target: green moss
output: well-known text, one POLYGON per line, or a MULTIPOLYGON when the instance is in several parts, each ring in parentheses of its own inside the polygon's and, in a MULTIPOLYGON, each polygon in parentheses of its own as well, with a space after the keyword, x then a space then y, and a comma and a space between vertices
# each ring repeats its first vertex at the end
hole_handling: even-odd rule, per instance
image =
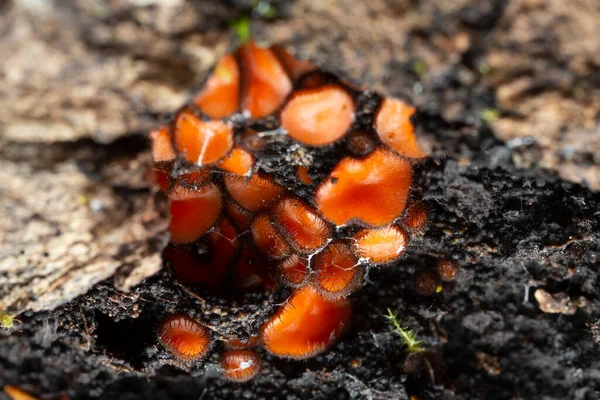
POLYGON ((402 342, 406 347, 409 353, 416 353, 422 351, 421 341, 417 340, 417 333, 407 327, 402 327, 399 322, 397 317, 388 307, 388 314, 383 317, 387 318, 394 327, 395 331, 399 334, 402 342))
POLYGON ((235 33, 239 40, 243 43, 247 42, 251 36, 251 26, 250 19, 248 16, 244 16, 230 22, 230 29, 235 33))
POLYGON ((14 323, 19 321, 13 316, 5 313, 1 311, 0 312, 0 328, 2 328, 6 330, 10 330, 14 328, 14 323))
POLYGON ((496 121, 500 116, 500 111, 494 108, 486 108, 481 111, 480 116, 482 120, 488 123, 492 123, 496 121))

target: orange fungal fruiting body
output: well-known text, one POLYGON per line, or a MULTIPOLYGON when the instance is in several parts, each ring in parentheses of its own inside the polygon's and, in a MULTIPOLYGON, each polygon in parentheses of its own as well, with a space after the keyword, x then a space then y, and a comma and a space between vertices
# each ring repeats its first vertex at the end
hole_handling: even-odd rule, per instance
MULTIPOLYGON (((425 155, 417 143, 411 119, 415 109, 399 100, 383 98, 372 91, 359 89, 307 61, 298 61, 281 47, 262 47, 249 40, 237 52, 221 57, 202 90, 175 115, 172 122, 151 132, 153 167, 150 174, 156 186, 166 194, 170 202, 170 242, 163 254, 170 271, 202 315, 216 299, 205 298, 205 288, 211 289, 210 296, 223 296, 207 319, 220 338, 236 336, 255 338, 247 343, 226 339, 220 365, 226 379, 239 382, 251 379, 259 370, 258 345, 277 357, 302 359, 321 353, 334 344, 351 321, 351 294, 362 286, 367 268, 394 264, 409 245, 409 236, 422 232, 427 219, 426 209, 419 201, 419 190, 413 190, 413 169, 425 155), (234 326, 239 315, 264 312, 265 307, 252 304, 241 313, 238 309, 259 298, 272 299, 256 291, 271 292, 279 285, 285 286, 279 292, 290 296, 259 329, 253 332, 234 326)), ((200 360, 210 348, 211 336, 206 327, 184 314, 165 319, 159 330, 159 340, 176 358, 186 361, 200 360)), ((437 275, 428 272, 417 277, 416 290, 423 295, 436 290, 438 279, 452 280, 454 269, 440 264, 437 275)), ((185 301, 172 306, 181 309, 188 306, 185 301)))
POLYGON ((364 159, 344 158, 338 163, 329 176, 316 191, 315 200, 323 216, 330 220, 338 225, 343 225, 355 219, 374 226, 382 226, 392 222, 401 215, 405 207, 412 181, 412 165, 406 160, 401 158, 386 150, 378 149, 364 159))
POLYGON ((211 337, 208 329, 195 320, 185 315, 175 315, 164 320, 161 325, 159 331, 159 341, 177 358, 182 361, 192 361, 199 360, 207 354, 211 344, 211 337))
POLYGON ((184 110, 176 117, 174 134, 176 148, 189 162, 200 166, 216 162, 226 156, 233 146, 233 133, 231 127, 225 123, 220 121, 204 121, 197 117, 189 110, 184 110))
POLYGON ((345 296, 351 293, 359 286, 362 281, 363 270, 356 257, 349 245, 341 242, 332 242, 321 252, 316 255, 313 259, 313 268, 315 272, 313 279, 315 287, 325 296, 333 298, 345 296))
POLYGON ((235 58, 231 55, 225 55, 218 62, 212 74, 207 81, 204 90, 196 96, 193 102, 202 112, 211 118, 222 118, 232 114, 238 109, 240 77, 239 69, 235 58))
POLYGON ((290 92, 292 88, 291 80, 287 75, 282 65, 271 50, 259 47, 250 41, 240 48, 240 55, 246 71, 246 80, 249 84, 245 87, 242 103, 243 109, 248 111, 252 117, 257 118, 264 117, 274 112, 283 102, 290 92))
POLYGON ((309 207, 302 202, 292 198, 285 198, 273 206, 274 221, 281 227, 281 231, 287 235, 293 245, 298 248, 298 251, 313 252, 317 249, 323 247, 331 233, 331 228, 328 223, 319 216, 316 210, 309 207))
POLYGON ((275 355, 281 357, 300 359, 307 358, 323 352, 337 340, 349 324, 351 307, 348 299, 342 299, 330 301, 326 299, 311 287, 306 287, 297 290, 293 295, 262 328, 261 338, 266 350, 275 355))
POLYGON ((457 265, 453 262, 449 260, 440 260, 437 264, 436 268, 438 275, 442 281, 447 282, 451 282, 457 279, 459 274, 459 269, 457 265))
POLYGON ((235 382, 245 382, 255 377, 260 370, 260 357, 254 350, 228 350, 221 357, 221 366, 224 376, 229 380, 235 382))
POLYGON ((383 263, 387 263, 396 259, 405 251, 408 240, 406 233, 401 229, 395 226, 389 226, 384 228, 372 229, 367 229, 360 232, 355 236, 355 248, 360 257, 377 264, 383 263))
POLYGON ((315 146, 333 143, 342 137, 348 130, 353 122, 354 114, 354 105, 351 96, 341 88, 336 86, 327 86, 315 89, 303 90, 296 94, 292 100, 286 105, 281 114, 281 123, 291 137, 305 144, 315 146))
POLYGON ((375 128, 382 142, 400 154, 407 157, 418 158, 422 158, 426 156, 419 146, 414 132, 414 128, 410 121, 410 117, 414 114, 415 110, 414 108, 397 99, 384 99, 377 114, 375 122, 375 128))
POLYGON ((169 227, 169 231, 171 235, 171 242, 176 243, 188 243, 197 240, 209 230, 219 216, 222 200, 222 195, 218 188, 213 184, 209 184, 198 190, 193 190, 179 187, 169 194, 171 201, 170 211, 171 219, 169 227))

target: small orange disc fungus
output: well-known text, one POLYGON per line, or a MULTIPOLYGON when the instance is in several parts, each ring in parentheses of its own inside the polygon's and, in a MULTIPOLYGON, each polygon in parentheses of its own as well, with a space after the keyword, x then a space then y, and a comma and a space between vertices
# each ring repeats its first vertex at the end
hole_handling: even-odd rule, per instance
POLYGON ((267 351, 275 356, 298 359, 304 359, 323 352, 335 343, 347 327, 350 321, 351 313, 351 305, 349 299, 341 299, 330 301, 326 299, 312 287, 308 286, 296 290, 289 300, 264 324, 261 330, 261 339, 267 351))
POLYGON ((382 142, 403 156, 414 158, 422 158, 427 156, 421 149, 418 144, 410 118, 415 112, 414 108, 397 99, 387 98, 383 100, 375 119, 375 128, 382 142))
POLYGON ((159 340, 162 345, 181 361, 189 362, 198 360, 204 357, 207 353, 211 344, 211 336, 208 329, 195 320, 185 315, 175 315, 164 320, 159 329, 159 340))
POLYGON ((244 149, 240 147, 235 147, 224 159, 216 165, 221 169, 237 175, 244 175, 248 174, 251 170, 254 162, 254 159, 252 155, 244 149))
POLYGON ((349 245, 342 242, 337 241, 331 243, 322 251, 312 258, 313 263, 312 267, 316 274, 312 278, 313 283, 320 293, 329 298, 334 298, 346 296, 350 294, 359 287, 362 282, 363 276, 363 268, 359 263, 357 258, 352 251, 349 245))
POLYGON ((258 175, 253 175, 247 178, 231 175, 225 175, 225 184, 228 191, 232 198, 240 205, 248 211, 254 212, 268 208, 283 192, 283 188, 275 183, 271 178, 266 177, 264 178, 258 175))
POLYGON ((267 214, 260 214, 253 219, 251 230, 255 245, 265 254, 271 257, 281 257, 289 254, 289 246, 273 225, 267 214))
POLYGON ((173 160, 177 157, 175 151, 173 148, 170 132, 168 127, 161 127, 160 129, 152 131, 150 134, 150 137, 152 141, 152 157, 154 162, 164 162, 173 160))
POLYGON ((417 231, 422 229, 425 225, 427 221, 428 213, 427 209, 421 203, 417 203, 408 206, 403 219, 403 224, 406 228, 417 231))
POLYGON ((315 199, 318 207, 324 217, 340 226, 357 219, 374 226, 381 226, 391 223, 403 212, 407 201, 412 179, 412 167, 410 162, 386 150, 378 149, 364 159, 344 158, 335 167, 328 178, 324 180, 315 193, 315 199))
POLYGON ((220 121, 203 121, 197 117, 189 110, 184 110, 176 117, 174 134, 176 149, 190 162, 202 166, 202 165, 214 163, 227 155, 233 146, 233 132, 230 126, 224 122, 220 121))
POLYGON ((285 233, 290 242, 298 251, 310 253, 319 248, 324 246, 331 233, 331 228, 328 222, 321 218, 316 211, 297 199, 289 198, 285 198, 277 203, 273 208, 273 220, 281 227, 281 231, 285 233))
POLYGON ((171 200, 170 210, 171 220, 169 226, 169 230, 172 243, 188 243, 197 239, 208 231, 214 224, 219 216, 222 202, 221 193, 217 186, 213 184, 209 184, 197 190, 191 190, 181 187, 177 187, 168 195, 171 200))
POLYGON ((341 138, 349 130, 354 118, 354 104, 352 98, 345 90, 338 86, 326 86, 316 89, 302 90, 297 92, 284 108, 281 114, 281 124, 292 138, 309 145, 316 146, 330 144, 341 138))
POLYGON ((281 276, 284 282, 291 286, 297 286, 301 285, 304 281, 307 275, 307 260, 304 258, 296 254, 293 254, 285 260, 280 264, 280 270, 281 276))
POLYGON ((456 280, 459 274, 459 269, 457 265, 453 262, 449 260, 440 260, 437 264, 436 268, 438 275, 442 281, 446 282, 450 282, 456 280))
POLYGON ((406 233, 401 229, 393 225, 388 227, 373 229, 366 229, 355 235, 355 250, 360 257, 376 264, 392 262, 404 253, 408 241, 406 233))
POLYGON ((225 377, 232 382, 245 382, 250 380, 258 374, 260 370, 260 357, 256 351, 250 350, 230 350, 223 353, 221 357, 221 368, 225 377))
POLYGON ((233 56, 228 54, 221 57, 212 74, 207 81, 205 87, 196 97, 193 101, 196 106, 205 114, 211 118, 217 119, 222 118, 234 113, 238 109, 239 98, 240 72, 236 61, 233 56))
POLYGON ((281 105, 292 89, 292 84, 283 67, 271 50, 259 47, 254 42, 250 41, 240 48, 240 54, 247 73, 244 79, 246 83, 243 90, 242 105, 242 109, 248 111, 253 118, 262 118, 274 112, 281 105))

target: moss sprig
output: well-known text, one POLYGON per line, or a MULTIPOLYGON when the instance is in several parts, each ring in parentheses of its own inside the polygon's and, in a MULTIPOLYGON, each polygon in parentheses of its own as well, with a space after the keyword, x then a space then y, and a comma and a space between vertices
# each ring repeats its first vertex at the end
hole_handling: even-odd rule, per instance
POLYGON ((406 347, 409 353, 417 353, 423 350, 421 346, 422 341, 417 340, 417 333, 413 330, 407 327, 402 327, 396 315, 388 308, 388 315, 383 316, 389 320, 394 327, 395 331, 399 334, 402 342, 406 347))

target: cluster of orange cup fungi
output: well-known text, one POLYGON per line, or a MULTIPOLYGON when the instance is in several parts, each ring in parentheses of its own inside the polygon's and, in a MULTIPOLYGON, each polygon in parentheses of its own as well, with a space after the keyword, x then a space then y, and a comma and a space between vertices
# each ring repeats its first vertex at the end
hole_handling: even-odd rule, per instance
MULTIPOLYGON (((403 254, 411 234, 420 230, 426 222, 426 209, 410 198, 414 164, 426 156, 418 145, 410 119, 415 110, 400 100, 380 97, 371 93, 367 103, 364 92, 321 70, 310 62, 297 60, 279 47, 262 48, 249 41, 235 52, 221 57, 201 92, 175 115, 173 122, 151 133, 155 183, 170 199, 170 243, 164 254, 180 283, 188 287, 208 287, 217 290, 272 290, 281 284, 293 289, 293 293, 247 344, 234 338, 227 341, 221 363, 224 376, 233 381, 245 381, 256 375, 261 361, 255 348, 259 345, 274 356, 301 359, 321 353, 331 346, 351 322, 351 302, 348 296, 362 286, 365 269, 375 265, 390 264, 403 254), (301 157, 280 160, 292 168, 296 185, 288 185, 262 164, 270 145, 270 139, 304 151, 329 149, 338 155, 334 165, 326 170, 301 157)), ((159 341, 181 361, 194 362, 206 355, 213 341, 210 330, 200 322, 184 315, 175 315, 164 320, 159 331, 159 341)))

